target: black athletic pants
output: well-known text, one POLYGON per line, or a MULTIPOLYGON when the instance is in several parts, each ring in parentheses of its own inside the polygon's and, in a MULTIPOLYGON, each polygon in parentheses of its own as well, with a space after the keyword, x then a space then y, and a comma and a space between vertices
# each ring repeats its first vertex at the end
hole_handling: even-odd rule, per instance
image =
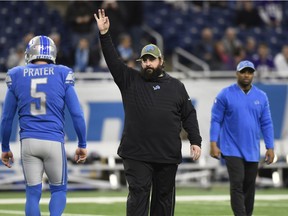
POLYGON ((124 169, 125 174, 126 178, 129 188, 129 193, 127 199, 127 206, 126 208, 127 216, 148 216, 149 209, 150 191, 152 185, 152 190, 150 212, 150 216, 174 216, 175 196, 175 178, 178 165, 176 164, 151 163, 139 161, 128 159, 123 159, 124 169))
POLYGON ((251 216, 253 212, 254 205, 255 189, 255 183, 258 170, 258 162, 247 162, 242 159, 238 157, 224 156, 229 176, 230 186, 230 198, 231 206, 235 216, 251 216))

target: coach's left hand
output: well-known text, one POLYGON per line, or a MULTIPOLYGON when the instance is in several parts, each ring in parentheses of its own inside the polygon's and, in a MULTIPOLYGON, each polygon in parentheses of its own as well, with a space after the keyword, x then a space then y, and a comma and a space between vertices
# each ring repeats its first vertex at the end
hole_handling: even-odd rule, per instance
POLYGON ((201 154, 201 148, 197 145, 193 145, 193 143, 190 147, 190 154, 192 158, 194 161, 199 159, 199 158, 201 154))

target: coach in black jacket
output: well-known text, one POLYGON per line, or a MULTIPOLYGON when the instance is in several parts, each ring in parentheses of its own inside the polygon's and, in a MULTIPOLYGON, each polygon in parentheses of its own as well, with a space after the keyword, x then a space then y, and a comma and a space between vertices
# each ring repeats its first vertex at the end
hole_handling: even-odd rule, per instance
POLYGON ((182 127, 187 131, 189 140, 191 144, 191 153, 193 160, 197 160, 201 153, 201 140, 196 113, 194 108, 183 84, 178 80, 168 75, 163 69, 163 58, 158 47, 152 44, 145 46, 142 50, 140 58, 142 70, 138 71, 128 67, 121 61, 115 49, 108 31, 110 26, 109 19, 105 15, 105 11, 102 9, 98 11, 98 16, 94 14, 100 33, 100 40, 104 56, 115 82, 119 88, 121 92, 125 114, 125 122, 124 129, 118 153, 123 160, 125 174, 129 187, 129 193, 127 201, 127 216, 147 216, 149 209, 149 202, 151 185, 152 183, 152 194, 150 210, 150 216, 169 216, 174 215, 175 195, 175 178, 178 165, 182 161, 180 132, 182 127))

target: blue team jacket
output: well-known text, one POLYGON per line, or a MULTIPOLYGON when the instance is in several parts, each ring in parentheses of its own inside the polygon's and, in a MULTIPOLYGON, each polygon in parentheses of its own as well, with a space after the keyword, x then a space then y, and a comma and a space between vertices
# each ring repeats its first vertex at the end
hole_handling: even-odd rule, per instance
POLYGON ((247 94, 236 84, 233 84, 223 89, 217 96, 212 107, 210 133, 210 141, 216 142, 221 151, 224 156, 234 156, 242 158, 246 161, 255 162, 259 161, 260 157, 260 144, 261 132, 262 132, 265 144, 267 149, 274 148, 274 136, 273 125, 269 106, 269 102, 266 93, 254 86, 250 90, 247 94))

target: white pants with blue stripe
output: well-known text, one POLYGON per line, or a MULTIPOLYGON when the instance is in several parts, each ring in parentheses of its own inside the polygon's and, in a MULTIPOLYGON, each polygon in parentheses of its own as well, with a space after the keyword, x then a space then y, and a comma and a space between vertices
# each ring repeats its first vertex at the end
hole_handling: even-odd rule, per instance
POLYGON ((24 175, 27 186, 33 186, 42 183, 43 175, 45 171, 48 178, 50 185, 63 185, 67 184, 67 160, 65 151, 64 144, 60 142, 45 140, 27 138, 21 141, 21 159, 23 170, 24 175))

